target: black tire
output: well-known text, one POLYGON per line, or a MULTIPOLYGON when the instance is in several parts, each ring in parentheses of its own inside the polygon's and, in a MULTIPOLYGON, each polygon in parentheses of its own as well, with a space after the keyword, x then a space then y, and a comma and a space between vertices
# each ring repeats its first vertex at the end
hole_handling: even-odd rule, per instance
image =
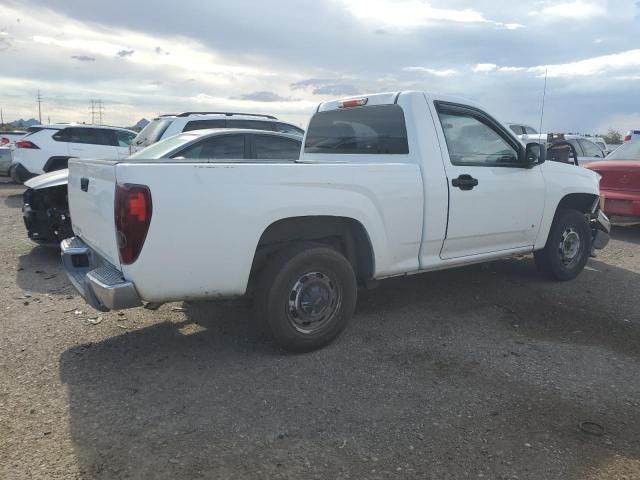
POLYGON ((535 263, 540 272, 552 280, 565 281, 573 279, 583 270, 590 255, 592 240, 589 222, 585 214, 575 210, 561 209, 557 214, 549 233, 545 248, 534 253, 535 263))
POLYGON ((273 256, 267 263, 261 275, 257 289, 254 306, 256 319, 267 328, 268 332, 278 345, 286 351, 295 352, 306 352, 318 349, 330 343, 343 331, 353 314, 357 296, 357 287, 356 276, 350 262, 339 252, 322 244, 306 243, 289 247, 273 256))

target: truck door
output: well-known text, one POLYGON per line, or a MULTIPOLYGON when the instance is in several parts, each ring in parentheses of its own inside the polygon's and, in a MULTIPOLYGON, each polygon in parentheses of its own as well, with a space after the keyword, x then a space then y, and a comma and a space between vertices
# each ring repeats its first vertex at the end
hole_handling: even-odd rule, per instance
POLYGON ((510 250, 534 245, 544 208, 545 185, 540 167, 526 168, 521 153, 523 145, 501 125, 484 112, 476 108, 443 102, 436 102, 439 134, 449 191, 449 207, 447 231, 440 258, 448 259, 510 250))

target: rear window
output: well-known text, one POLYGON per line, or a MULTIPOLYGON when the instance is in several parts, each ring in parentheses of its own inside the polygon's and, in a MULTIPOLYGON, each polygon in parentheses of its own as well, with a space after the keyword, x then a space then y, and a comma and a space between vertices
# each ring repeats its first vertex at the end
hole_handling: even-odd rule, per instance
POLYGON ((160 139, 172 122, 172 119, 166 119, 158 118, 160 119, 155 119, 142 129, 135 138, 133 144, 140 146, 147 146, 156 142, 160 139))
POLYGON ((405 119, 401 107, 397 105, 378 105, 362 107, 339 109, 315 113, 310 122, 305 144, 304 153, 351 154, 409 154, 405 119))
POLYGON ((136 152, 128 157, 131 159, 155 159, 166 158, 172 151, 197 137, 195 134, 181 134, 179 135, 172 136, 165 139, 136 152))

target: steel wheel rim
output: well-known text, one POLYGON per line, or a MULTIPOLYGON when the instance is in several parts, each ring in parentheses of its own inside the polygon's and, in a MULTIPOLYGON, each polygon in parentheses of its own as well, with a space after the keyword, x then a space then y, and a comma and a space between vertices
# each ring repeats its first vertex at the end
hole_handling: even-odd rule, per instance
POLYGON ((577 230, 572 227, 568 227, 563 233, 560 241, 559 248, 560 257, 563 264, 568 267, 572 267, 579 260, 582 249, 582 245, 580 236, 577 230))
POLYGON ((342 293, 338 283, 325 273, 315 271, 303 274, 299 277, 291 288, 287 304, 287 315, 290 325, 298 332, 307 335, 313 334, 325 328, 335 317, 342 303, 342 293))

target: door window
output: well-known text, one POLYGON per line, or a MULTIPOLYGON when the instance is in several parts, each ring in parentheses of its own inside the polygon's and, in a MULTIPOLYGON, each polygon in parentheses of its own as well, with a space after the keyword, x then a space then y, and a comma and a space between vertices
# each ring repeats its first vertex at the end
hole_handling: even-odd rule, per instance
POLYGON ((70 128, 70 139, 71 143, 100 145, 115 146, 117 145, 115 136, 112 130, 95 128, 85 128, 79 127, 77 128, 70 128))
POLYGON ((115 133, 119 148, 120 147, 128 147, 132 142, 136 135, 135 133, 119 130, 118 129, 115 133))
POLYGON ((576 139, 567 139, 566 141, 570 143, 575 149, 578 156, 580 157, 585 156, 585 155, 581 146, 576 139))
POLYGON ((523 126, 524 129, 526 134, 538 134, 537 130, 534 129, 534 128, 527 126, 523 126))
POLYGON ((301 148, 301 142, 294 140, 280 137, 273 135, 254 135, 256 156, 257 159, 277 159, 298 160, 301 148))
POLYGON ((439 117, 444 133, 451 162, 455 165, 484 166, 520 166, 518 159, 518 152, 497 130, 481 117, 473 113, 439 111, 439 117))
POLYGON ((218 136, 208 137, 191 145, 173 156, 173 158, 202 159, 245 159, 245 135, 219 135, 218 136))
POLYGON ((601 158, 605 156, 597 145, 587 140, 580 139, 579 142, 583 149, 585 156, 590 157, 597 157, 601 158))

